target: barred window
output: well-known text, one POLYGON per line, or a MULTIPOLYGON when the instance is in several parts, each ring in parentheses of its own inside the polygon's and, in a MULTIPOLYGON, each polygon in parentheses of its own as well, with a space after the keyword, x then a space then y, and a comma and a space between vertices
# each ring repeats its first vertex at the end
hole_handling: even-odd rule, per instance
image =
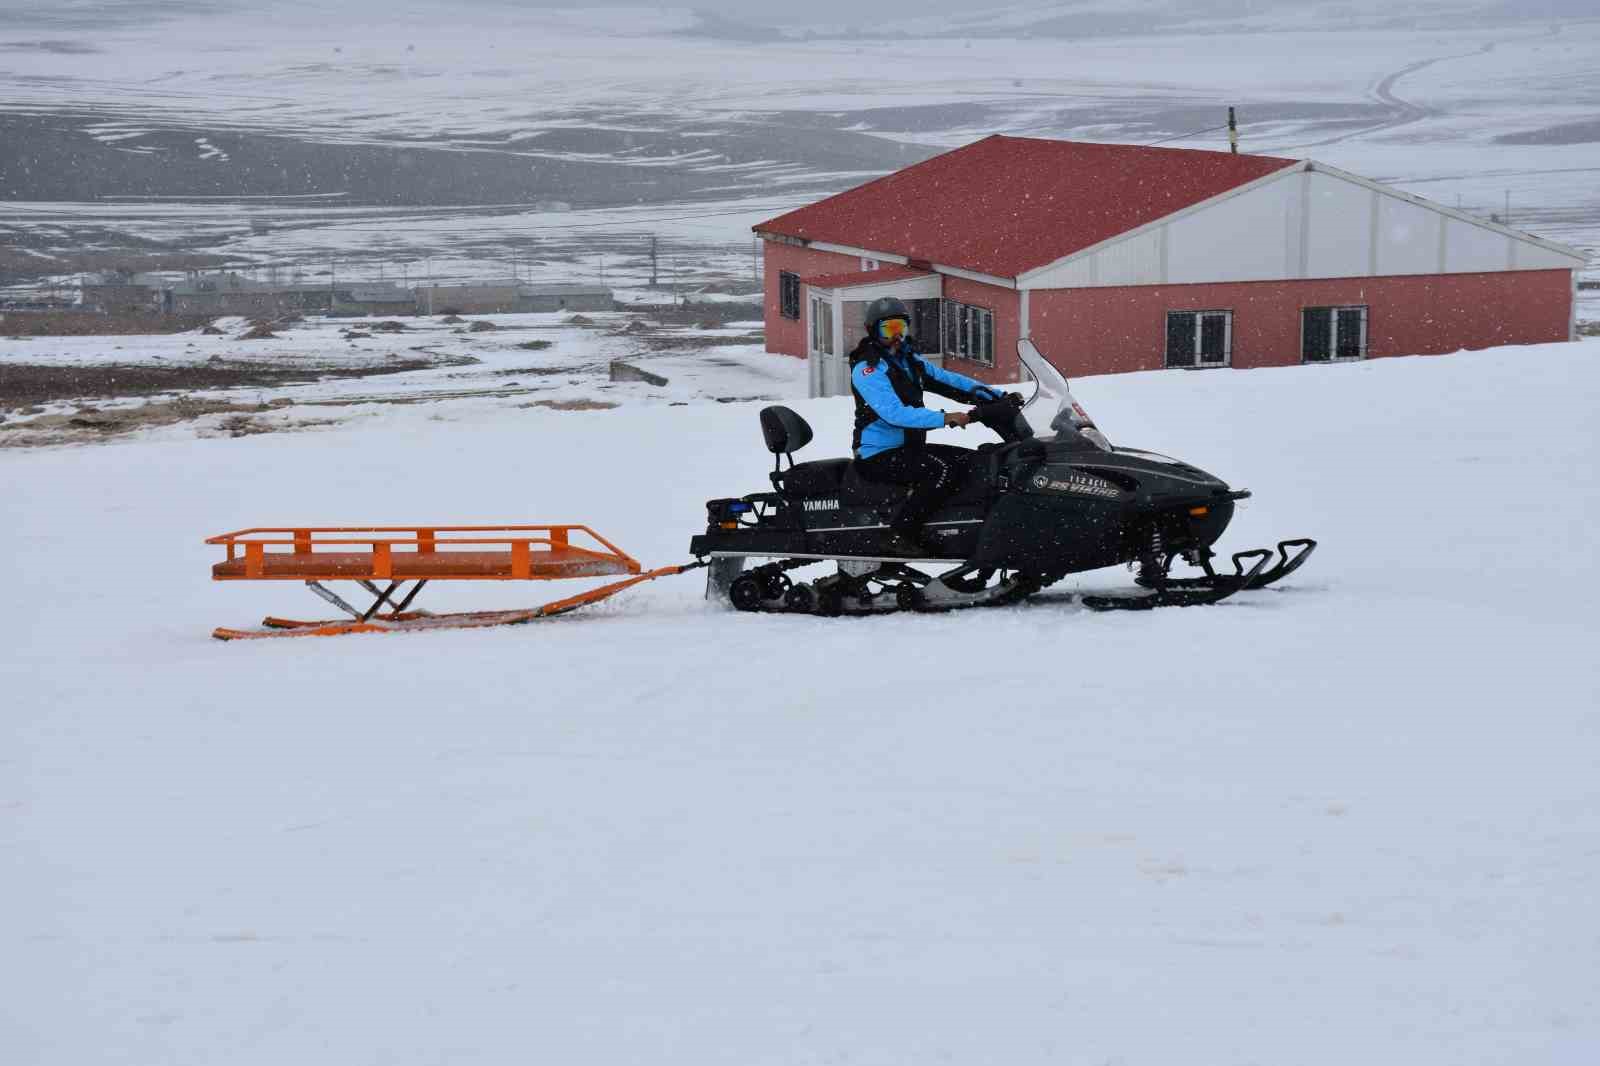
POLYGON ((779 273, 780 305, 780 315, 785 318, 796 319, 800 318, 800 277, 794 273, 785 271, 779 273))
POLYGON ((939 354, 942 350, 943 341, 941 325, 941 315, 943 300, 935 297, 908 301, 912 315, 911 332, 918 345, 919 351, 927 355, 939 354))
POLYGON ((1186 368, 1224 366, 1231 365, 1232 311, 1205 311, 1168 312, 1166 318, 1166 340, 1165 365, 1170 368, 1186 368))
POLYGON ((1357 360, 1365 358, 1367 351, 1367 328, 1368 308, 1364 306, 1302 308, 1302 361, 1307 362, 1321 362, 1335 360, 1357 360))
POLYGON ((943 310, 943 354, 962 358, 987 366, 994 366, 994 337, 993 314, 991 310, 945 299, 943 310))

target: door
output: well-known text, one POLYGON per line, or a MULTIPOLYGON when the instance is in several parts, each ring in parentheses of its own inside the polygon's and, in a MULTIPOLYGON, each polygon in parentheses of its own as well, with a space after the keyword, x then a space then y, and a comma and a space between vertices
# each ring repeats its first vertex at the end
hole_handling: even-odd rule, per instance
POLYGON ((833 303, 831 295, 821 295, 813 293, 808 303, 807 350, 810 390, 811 396, 830 396, 845 394, 849 388, 847 376, 840 373, 840 365, 843 361, 837 354, 835 349, 833 303))

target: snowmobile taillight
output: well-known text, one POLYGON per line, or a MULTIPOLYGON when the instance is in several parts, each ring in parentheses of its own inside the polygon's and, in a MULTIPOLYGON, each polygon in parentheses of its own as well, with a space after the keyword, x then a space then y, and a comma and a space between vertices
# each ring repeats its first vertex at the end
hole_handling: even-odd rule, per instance
POLYGON ((709 500, 707 504, 708 518, 708 526, 727 530, 739 528, 741 516, 753 511, 753 505, 746 501, 734 499, 709 500))

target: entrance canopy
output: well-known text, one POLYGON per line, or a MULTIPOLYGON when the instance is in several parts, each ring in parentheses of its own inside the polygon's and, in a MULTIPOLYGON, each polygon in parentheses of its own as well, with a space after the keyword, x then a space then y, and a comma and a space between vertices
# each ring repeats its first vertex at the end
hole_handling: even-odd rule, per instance
POLYGON ((801 280, 809 288, 809 298, 805 301, 810 392, 812 396, 848 395, 850 388, 848 378, 848 354, 865 335, 863 319, 867 305, 882 297, 896 297, 905 302, 912 314, 912 334, 925 341, 924 354, 936 357, 940 338, 939 320, 942 278, 935 273, 887 264, 875 270, 810 276, 801 280))

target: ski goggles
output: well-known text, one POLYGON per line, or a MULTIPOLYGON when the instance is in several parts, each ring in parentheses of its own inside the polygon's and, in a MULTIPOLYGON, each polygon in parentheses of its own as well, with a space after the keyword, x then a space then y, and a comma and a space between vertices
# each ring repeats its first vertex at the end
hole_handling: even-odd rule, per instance
POLYGON ((895 317, 881 320, 877 325, 877 334, 879 339, 887 343, 895 343, 903 340, 909 332, 909 323, 905 318, 895 317))

